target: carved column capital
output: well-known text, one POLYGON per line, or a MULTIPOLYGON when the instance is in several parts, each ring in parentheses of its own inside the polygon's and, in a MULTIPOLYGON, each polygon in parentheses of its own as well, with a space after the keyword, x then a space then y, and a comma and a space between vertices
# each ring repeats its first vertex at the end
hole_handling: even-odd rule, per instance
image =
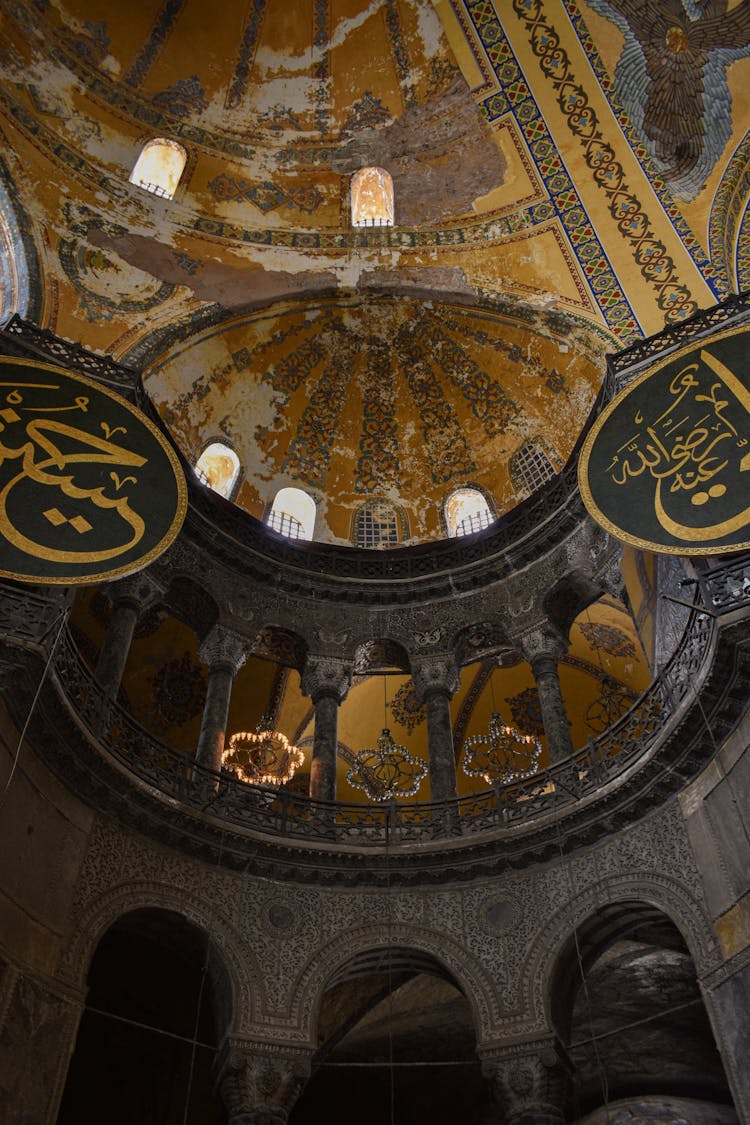
POLYGON ((301 691, 312 699, 313 703, 326 696, 333 698, 340 704, 345 699, 351 685, 352 671, 352 661, 330 656, 319 656, 310 654, 306 659, 301 680, 301 691))
POLYGON ((563 1112, 569 1076, 555 1049, 552 1038, 531 1043, 519 1044, 495 1051, 482 1058, 483 1075, 488 1079, 504 1125, 509 1125, 522 1120, 558 1121, 562 1123, 564 1119, 563 1112))
POLYGON ((437 694, 452 696, 458 688, 460 680, 459 671, 454 656, 450 654, 436 654, 428 657, 416 658, 412 663, 412 678, 416 692, 422 700, 426 700, 430 695, 437 694))
POLYGON ((310 1056, 305 1052, 284 1052, 283 1048, 274 1047, 272 1051, 249 1041, 231 1038, 225 1041, 217 1065, 217 1084, 228 1113, 228 1125, 286 1125, 288 1116, 310 1075, 310 1056))
POLYGON ((567 651, 568 645, 558 632, 552 626, 545 624, 538 624, 522 634, 517 643, 522 654, 535 671, 551 660, 555 668, 560 657, 567 651))
POLYGON ((211 629, 202 642, 199 648, 199 657, 211 671, 223 668, 230 670, 234 677, 246 661, 248 645, 246 641, 222 625, 217 624, 211 629))
POLYGON ((113 606, 126 603, 141 612, 150 607, 160 596, 162 592, 160 586, 148 572, 141 571, 105 585, 102 591, 113 606))

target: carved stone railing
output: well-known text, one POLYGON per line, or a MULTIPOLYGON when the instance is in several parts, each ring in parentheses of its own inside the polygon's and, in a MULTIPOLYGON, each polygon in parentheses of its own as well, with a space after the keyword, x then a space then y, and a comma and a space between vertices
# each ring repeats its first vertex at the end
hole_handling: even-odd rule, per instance
POLYGON ((661 674, 619 721, 569 758, 526 779, 444 803, 400 804, 327 803, 281 790, 244 784, 224 770, 220 775, 196 765, 189 756, 162 743, 140 725, 122 707, 106 698, 66 628, 61 635, 51 668, 58 687, 74 713, 104 753, 147 789, 190 810, 219 819, 223 824, 260 834, 342 846, 383 848, 431 843, 444 836, 456 841, 494 830, 527 827, 550 814, 557 815, 613 785, 639 762, 650 756, 679 714, 684 701, 696 692, 711 662, 711 641, 717 630, 717 616, 750 604, 743 580, 750 558, 707 575, 701 586, 716 593, 709 613, 694 607, 679 647, 661 674))

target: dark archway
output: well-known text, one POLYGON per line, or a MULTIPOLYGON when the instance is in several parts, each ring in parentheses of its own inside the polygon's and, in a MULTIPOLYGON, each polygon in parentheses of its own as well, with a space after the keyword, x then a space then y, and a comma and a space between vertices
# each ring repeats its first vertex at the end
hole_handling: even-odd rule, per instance
POLYGON ((231 1017, 232 997, 228 974, 208 936, 174 911, 141 908, 124 915, 103 935, 90 965, 86 1005, 70 1065, 57 1125, 134 1125, 224 1125, 226 1117, 218 1094, 214 1090, 213 1066, 218 1046, 231 1017))
POLYGON ((395 1125, 410 1125, 421 1120, 434 1125, 455 1125, 456 1120, 475 1125, 492 1120, 488 1092, 476 1053, 476 1038, 470 1003, 447 970, 426 952, 398 947, 363 951, 338 969, 323 994, 318 1017, 318 1046, 310 1081, 290 1116, 289 1125, 316 1125, 324 1119, 328 1125, 378 1125, 391 1120, 391 1096, 393 1100, 395 1125))
POLYGON ((642 1103, 660 1111, 665 1125, 679 1118, 669 1116, 668 1099, 687 1099, 703 1113, 702 1119, 719 1120, 733 1102, 696 977, 695 966, 681 933, 665 913, 644 901, 625 901, 605 905, 588 918, 567 940, 558 959, 552 981, 550 1004, 552 1021, 569 1057, 572 1081, 566 1120, 576 1120, 608 1103, 626 1103, 637 1117, 642 1103))

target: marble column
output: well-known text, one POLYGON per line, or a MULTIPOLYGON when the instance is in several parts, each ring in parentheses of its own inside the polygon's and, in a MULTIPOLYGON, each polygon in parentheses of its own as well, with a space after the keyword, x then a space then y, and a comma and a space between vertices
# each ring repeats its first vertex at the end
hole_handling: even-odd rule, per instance
POLYGON ((532 1043, 519 1044, 496 1050, 482 1058, 483 1075, 491 1083, 493 1098, 498 1111, 498 1125, 565 1125, 564 1107, 570 1079, 554 1048, 554 1042, 552 1038, 532 1043))
POLYGON ((222 626, 216 625, 210 631, 200 646, 199 655, 208 668, 209 677, 202 721, 195 758, 197 764, 207 769, 219 772, 225 743, 227 721, 233 683, 235 676, 244 663, 247 655, 245 642, 222 626))
POLYGON ((136 575, 109 585, 104 591, 111 603, 111 614, 104 640, 98 659, 95 672, 96 678, 109 699, 115 699, 120 687, 124 670, 128 657, 136 623, 141 613, 152 603, 156 596, 156 589, 146 576, 136 575))
POLYGON ((315 720, 309 794, 315 799, 335 802, 338 741, 338 711, 349 690, 352 671, 350 662, 336 657, 328 657, 309 655, 306 661, 301 683, 302 692, 311 698, 315 708, 315 720))
POLYGON ((530 632, 521 639, 520 645, 522 653, 531 666, 538 690, 542 719, 546 735, 551 765, 563 760, 574 754, 565 706, 561 691, 558 667, 559 658, 567 647, 561 638, 550 630, 541 627, 530 632))
POLYGON ((282 1046, 269 1047, 232 1037, 224 1043, 217 1065, 217 1085, 227 1110, 227 1125, 286 1125, 290 1113, 310 1075, 310 1056, 306 1051, 290 1049, 286 1052, 282 1046))
POLYGON ((415 661, 411 670, 416 693, 424 700, 427 712, 430 791, 432 801, 448 801, 457 799, 456 761, 450 710, 450 701, 459 684, 459 673, 453 656, 444 654, 415 661))

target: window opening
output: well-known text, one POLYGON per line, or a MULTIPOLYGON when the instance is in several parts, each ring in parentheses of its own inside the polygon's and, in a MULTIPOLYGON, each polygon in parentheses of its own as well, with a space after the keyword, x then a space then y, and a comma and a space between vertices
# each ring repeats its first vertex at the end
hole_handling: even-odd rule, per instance
POLYGON ((370 549, 385 546, 394 545, 399 542, 399 518, 398 513, 394 506, 386 502, 377 500, 368 502, 361 506, 355 514, 354 535, 355 544, 359 547, 370 549))
POLYGON ((555 476, 557 471, 546 451, 537 442, 526 442, 512 454, 509 463, 509 471, 512 483, 518 492, 534 492, 549 480, 555 476))
POLYGON ((445 505, 445 517, 449 535, 455 537, 471 534, 488 527, 493 523, 495 518, 484 495, 478 489, 458 489, 450 495, 445 505))
POLYGON ((394 198, 392 178, 387 171, 379 167, 364 167, 354 174, 351 181, 351 207, 352 223, 353 227, 394 226, 394 198))
POLYGON ((129 178, 130 182, 151 193, 167 199, 173 198, 186 163, 187 154, 184 148, 176 142, 161 137, 147 142, 141 151, 129 178))
POLYGON ((316 515, 316 505, 311 496, 302 490, 294 487, 289 487, 278 490, 271 509, 266 518, 267 525, 286 537, 297 540, 312 540, 316 515))
POLYGON ((235 451, 225 444, 218 442, 213 442, 206 447, 201 454, 195 466, 196 473, 201 481, 215 491, 226 498, 230 498, 240 475, 240 461, 235 451))

